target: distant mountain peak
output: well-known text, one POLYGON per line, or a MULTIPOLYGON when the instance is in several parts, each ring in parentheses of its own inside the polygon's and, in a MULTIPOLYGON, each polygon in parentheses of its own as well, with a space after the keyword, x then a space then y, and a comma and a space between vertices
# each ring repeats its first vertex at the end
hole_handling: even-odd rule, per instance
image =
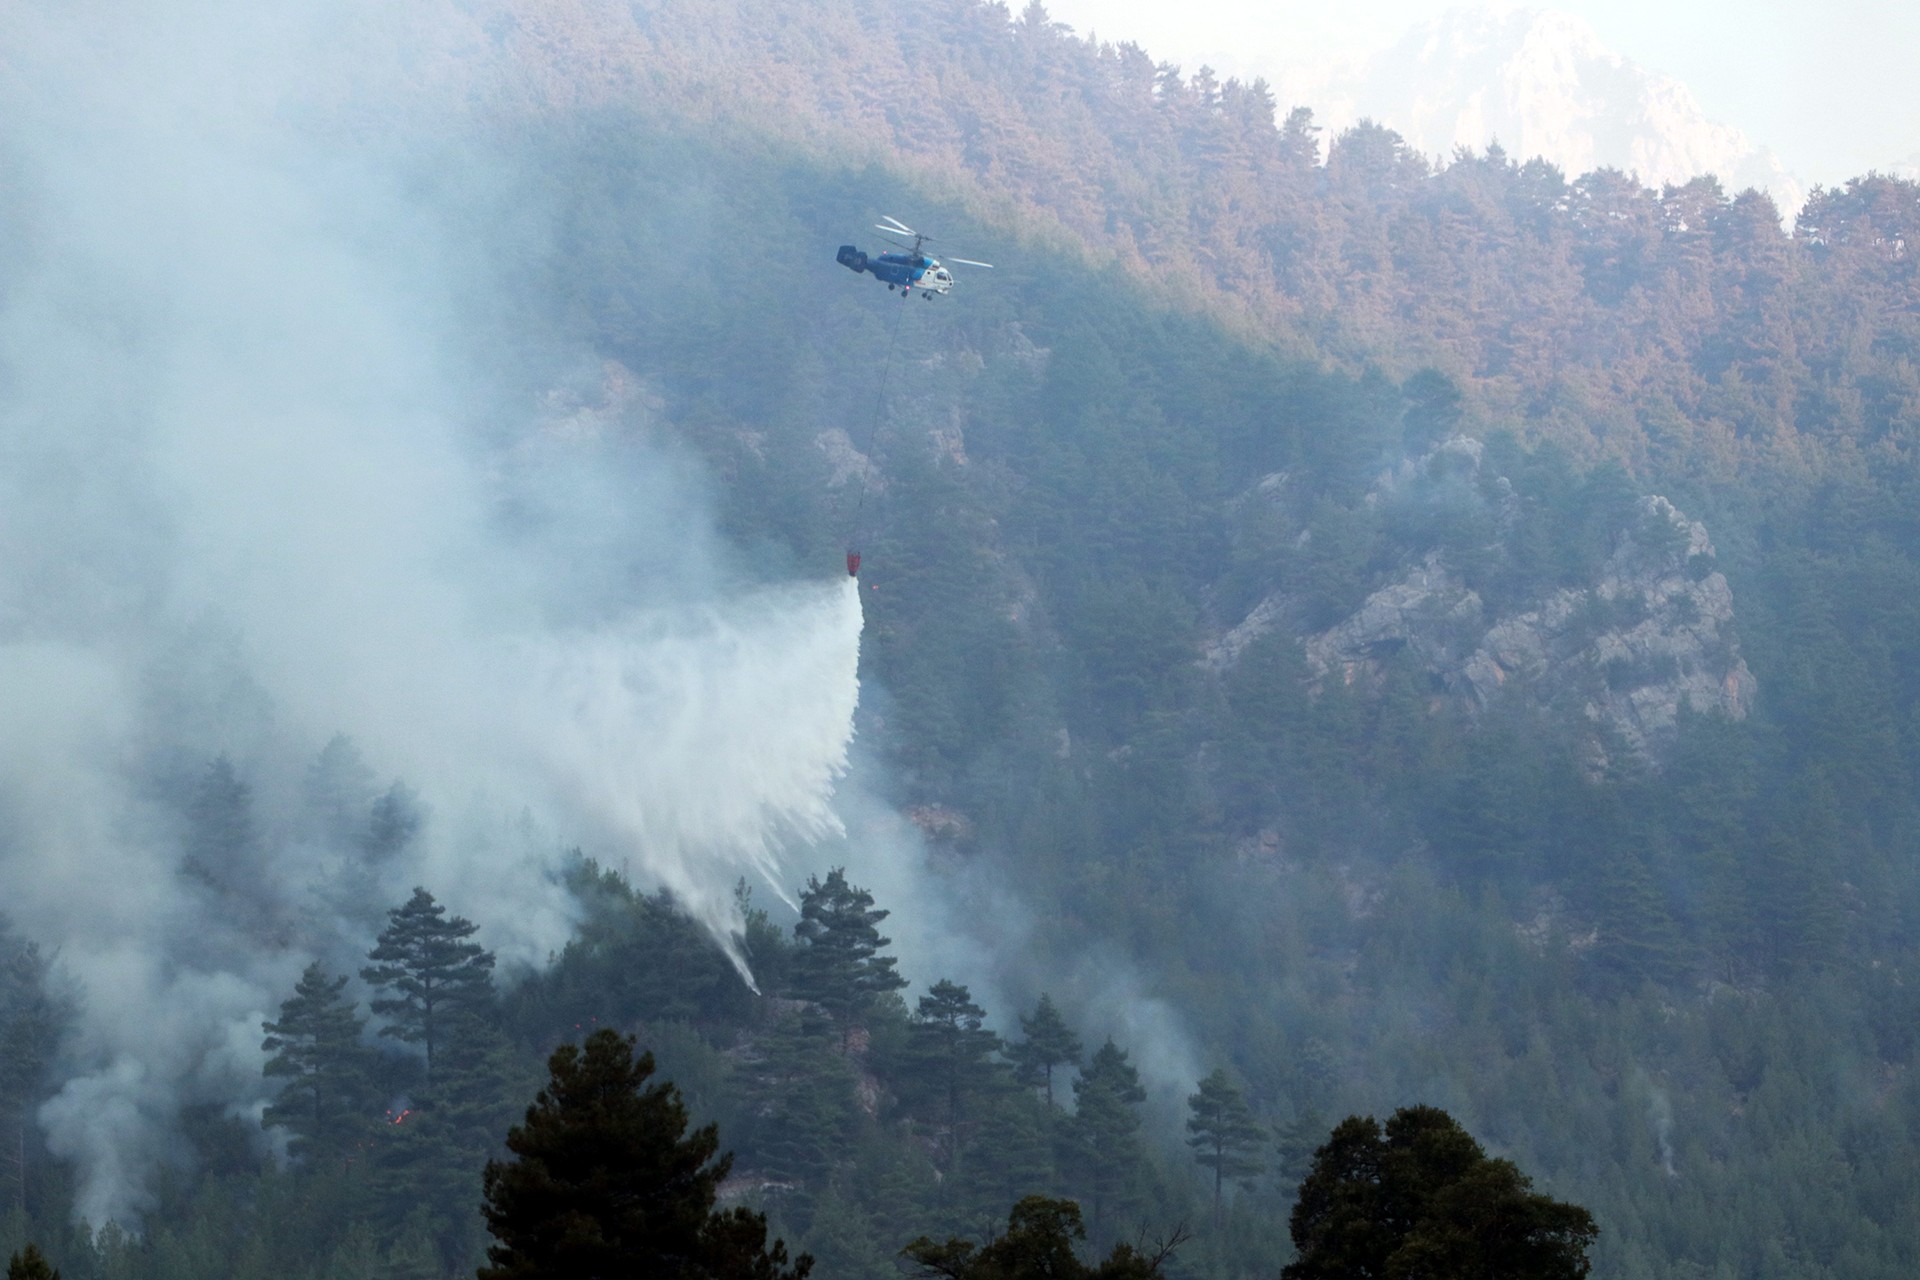
POLYGON ((1769 191, 1785 212, 1797 209, 1805 190, 1773 155, 1736 128, 1709 118, 1685 83, 1635 63, 1608 48, 1589 24, 1575 15, 1554 10, 1463 8, 1415 25, 1398 41, 1358 66, 1347 82, 1328 85, 1350 117, 1368 116, 1395 130, 1421 151, 1444 156, 1462 145, 1477 150, 1496 140, 1515 158, 1543 157, 1573 176, 1605 166, 1632 172, 1648 185, 1678 184, 1710 172, 1730 191, 1756 186, 1769 191))

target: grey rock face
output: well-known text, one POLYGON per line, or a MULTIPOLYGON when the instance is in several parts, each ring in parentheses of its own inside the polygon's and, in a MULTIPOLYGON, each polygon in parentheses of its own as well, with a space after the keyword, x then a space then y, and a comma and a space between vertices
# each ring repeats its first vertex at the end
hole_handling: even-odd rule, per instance
MULTIPOLYGON (((1632 752, 1653 760, 1671 738, 1682 706, 1742 719, 1751 709, 1757 682, 1736 648, 1732 591, 1715 567, 1707 530, 1658 496, 1640 499, 1638 522, 1618 542, 1592 584, 1557 591, 1522 610, 1496 615, 1436 551, 1372 592, 1352 614, 1326 630, 1299 636, 1313 677, 1350 683, 1375 679, 1387 662, 1411 660, 1432 677, 1437 687, 1477 708, 1512 689, 1547 703, 1576 706, 1594 723, 1613 729, 1632 752)), ((1284 625, 1291 614, 1285 596, 1269 596, 1212 648, 1207 659, 1216 669, 1230 666, 1253 640, 1284 625)), ((1454 439, 1438 449, 1477 466, 1481 451, 1473 441, 1454 439)))
POLYGON ((1633 751, 1650 756, 1671 736, 1682 705, 1743 720, 1749 711, 1758 685, 1732 639, 1733 597, 1724 575, 1712 566, 1713 548, 1703 525, 1687 518, 1661 496, 1641 499, 1641 532, 1624 538, 1591 588, 1558 591, 1537 609, 1496 621, 1459 669, 1460 681, 1482 705, 1511 679, 1527 681, 1549 697, 1579 697, 1587 717, 1614 728, 1633 751))
POLYGON ((1480 595, 1464 586, 1435 553, 1400 579, 1372 593, 1353 615, 1325 632, 1303 638, 1310 668, 1317 677, 1336 672, 1347 683, 1373 665, 1404 650, 1429 671, 1448 672, 1461 666, 1463 641, 1485 632, 1484 608, 1480 595))

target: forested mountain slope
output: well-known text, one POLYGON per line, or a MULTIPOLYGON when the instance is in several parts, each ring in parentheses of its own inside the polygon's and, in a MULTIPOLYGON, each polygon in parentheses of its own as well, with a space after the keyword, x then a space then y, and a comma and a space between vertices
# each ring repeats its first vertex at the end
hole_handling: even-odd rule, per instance
POLYGON ((1884 447, 1915 402, 1916 278, 1910 251, 1920 213, 1914 184, 1873 176, 1813 194, 1786 237, 1770 200, 1702 179, 1657 193, 1612 170, 1570 176, 1522 155, 1460 155, 1436 170, 1386 127, 1366 126, 1322 139, 1307 107, 1276 105, 1268 90, 1154 62, 1148 50, 1075 37, 1033 4, 1017 15, 975 0, 943 0, 906 10, 874 0, 686 6, 668 3, 482 6, 465 18, 468 41, 451 43, 440 73, 486 77, 495 104, 571 111, 641 103, 697 118, 731 120, 829 152, 882 159, 1042 233, 1050 225, 1188 299, 1205 298, 1267 340, 1406 373, 1428 363, 1472 387, 1477 399, 1590 457, 1610 454, 1675 475, 1740 470, 1756 459, 1792 474, 1821 473, 1884 447))
MULTIPOLYGON (((833 563, 856 470, 871 464, 867 669, 888 700, 865 728, 895 767, 899 803, 920 813, 957 886, 1010 885, 1045 928, 992 928, 1004 984, 1021 999, 1085 981, 1084 948, 1105 947, 1242 1073, 1264 1117, 1281 1129, 1348 1108, 1420 1096, 1447 1105, 1601 1216, 1605 1264, 1627 1275, 1897 1273, 1911 1256, 1909 1161, 1915 821, 1910 598, 1914 550, 1898 517, 1901 468, 1763 508, 1741 472, 1697 474, 1683 500, 1707 518, 1716 550, 1673 580, 1730 582, 1728 632, 1756 682, 1745 720, 1686 712, 1656 760, 1610 743, 1595 767, 1593 722, 1576 699, 1442 699, 1410 650, 1385 646, 1368 681, 1319 680, 1296 637, 1321 634, 1433 556, 1520 615, 1557 591, 1590 589, 1646 523, 1645 480, 1514 441, 1546 429, 1457 402, 1445 379, 1329 371, 1274 355, 1068 258, 1023 266, 1016 238, 922 194, 914 217, 1003 268, 940 306, 901 303, 820 257, 662 268, 633 245, 674 246, 695 222, 724 243, 769 238, 765 209, 785 208, 791 244, 829 243, 914 194, 884 172, 783 167, 779 150, 732 155, 609 132, 577 151, 572 253, 557 267, 603 349, 655 389, 680 431, 712 460, 737 535, 833 563), (1432 470, 1422 502, 1380 502, 1380 476, 1461 431, 1490 434, 1484 490, 1432 470), (1212 671, 1201 660, 1257 603, 1278 596, 1293 620, 1212 671), (877 402, 882 426, 871 458, 856 455, 877 402), (735 305, 765 286, 796 305, 735 305), (1502 479, 1522 519, 1494 519, 1502 479), (887 327, 902 334, 886 381, 887 327)), ((1249 1198, 1244 1212, 1272 1225, 1280 1207, 1249 1198)), ((1601 634, 1639 619, 1588 615, 1601 634)))
MULTIPOLYGON (((1912 185, 1874 178, 1814 197, 1789 239, 1764 201, 1699 184, 1657 196, 1607 172, 1575 179, 1490 154, 1431 171, 1380 128, 1344 134, 1321 160, 1305 115, 1280 122, 1259 89, 1174 76, 1137 50, 1088 46, 1028 14, 951 0, 914 8, 822 1, 801 5, 466 5, 420 19, 406 173, 448 240, 489 266, 472 304, 505 393, 559 408, 584 439, 659 441, 691 458, 747 578, 834 576, 850 536, 865 552, 861 780, 919 823, 949 920, 970 920, 979 973, 918 972, 906 1003, 823 1000, 784 918, 749 917, 757 997, 674 905, 579 864, 580 937, 502 994, 420 1125, 377 1128, 383 1154, 274 1173, 231 1116, 194 1112, 141 1240, 65 1240, 68 1275, 451 1274, 471 1262, 470 1190, 489 1130, 521 1104, 538 1053, 598 1019, 636 1030, 739 1151, 743 1185, 832 1276, 880 1276, 912 1235, 994 1222, 1024 1189, 1081 1195, 1107 1238, 1182 1216, 1208 1220, 1182 1275, 1272 1276, 1302 1155, 1346 1112, 1433 1102, 1599 1220, 1604 1274, 1655 1277, 1909 1276, 1920 1263, 1920 917, 1920 551, 1912 185), (1175 1100, 1215 1065, 1228 1068, 1276 1140, 1218 1215, 1174 1125, 1134 1129, 1141 1073, 1175 1100), (936 303, 905 302, 832 261, 886 212, 998 266, 936 303), (1030 1045, 1048 991, 1085 1043, 1079 1085, 1010 1087, 977 1018, 1030 1045), (1541 680, 1488 676, 1510 650, 1532 617, 1541 680), (1605 709, 1675 683, 1656 733, 1605 709), (1383 627, 1378 606, 1423 581, 1432 607, 1383 627), (1001 994, 983 1011, 948 976, 1001 994)), ((59 1229, 73 1189, 65 1164, 35 1149, 0 1244, 59 1229)), ((22 951, 9 1018, 50 1018, 22 951)), ((44 1098, 46 1081, 8 1085, 15 1115, 44 1098)), ((223 757, 229 809, 253 803, 223 757)), ((847 847, 812 849, 822 878, 847 847)), ((347 133, 383 104, 351 103, 347 133)))
MULTIPOLYGON (((1494 154, 1429 172, 1382 130, 1356 130, 1317 164, 1300 115, 1276 128, 1257 91, 1177 81, 1136 53, 1078 44, 1028 15, 964 6, 853 28, 828 18, 778 42, 783 126, 870 155, 958 203, 917 217, 1003 269, 927 323, 953 327, 907 357, 911 389, 888 389, 869 661, 896 702, 883 727, 908 803, 951 807, 952 856, 996 864, 1058 923, 1029 945, 1036 973, 1084 936, 1125 942, 1279 1115, 1356 1096, 1433 1094, 1469 1113, 1609 1206, 1602 1253, 1627 1274, 1844 1273, 1913 1255, 1900 1177, 1910 1113, 1916 766, 1913 481, 1913 185, 1873 178, 1815 196, 1788 238, 1765 200, 1699 185, 1659 195, 1606 172, 1574 180, 1494 154), (1282 636, 1215 678, 1188 664, 1273 590, 1307 600, 1326 628, 1436 546, 1459 561, 1496 557, 1522 595, 1576 585, 1619 545, 1649 487, 1708 521, 1758 694, 1744 723, 1696 716, 1653 770, 1626 753, 1595 775, 1585 724, 1519 697, 1472 714, 1433 704, 1426 671, 1389 661, 1377 686, 1327 686, 1282 636), (1396 518, 1366 498, 1377 474, 1454 430, 1518 437, 1501 468, 1537 520, 1504 542, 1459 510, 1396 518), (1036 210, 1147 282, 1139 322, 1108 306, 1125 276, 1085 274, 1045 250, 1036 210), (1307 496, 1274 528, 1248 518, 1250 494, 1278 472, 1307 496), (1020 210, 1005 249, 977 219, 1007 198, 1020 210), (1267 351, 1317 352, 1352 373, 1323 373, 1267 351)), ((707 439, 762 529, 780 475, 840 424, 825 417, 773 463, 724 433, 707 439)), ((759 99, 753 43, 774 28, 752 17, 701 25, 701 48, 724 51, 730 123, 759 99)), ((669 74, 715 83, 710 62, 675 62, 689 26, 665 10, 638 17, 669 74)), ((720 421, 760 421, 751 380, 696 393, 720 421)), ((871 326, 821 350, 828 369, 881 345, 871 326)), ((884 184, 838 226, 899 203, 884 184)))

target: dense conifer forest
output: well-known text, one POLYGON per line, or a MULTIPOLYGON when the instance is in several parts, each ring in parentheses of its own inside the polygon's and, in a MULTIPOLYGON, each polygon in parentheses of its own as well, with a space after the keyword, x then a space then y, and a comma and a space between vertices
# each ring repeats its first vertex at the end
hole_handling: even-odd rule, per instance
MULTIPOLYGON (((1920 185, 1873 175, 1815 194, 1795 217, 1706 179, 1656 192, 1614 171, 1572 176, 1496 148, 1434 160, 1372 124, 1330 138, 1269 94, 972 0, 934 0, 905 19, 881 0, 451 6, 414 65, 416 106, 458 84, 462 112, 411 132, 403 164, 463 262, 503 396, 551 388, 678 453, 717 513, 731 572, 763 582, 833 574, 856 522, 865 559, 858 778, 903 816, 980 957, 967 972, 934 971, 887 940, 938 904, 876 897, 834 838, 789 851, 795 907, 742 881, 744 972, 668 892, 619 870, 626 850, 582 846, 563 860, 579 921, 564 950, 510 972, 452 904, 472 886, 433 883, 369 916, 363 962, 309 968, 260 1031, 277 1099, 256 1117, 195 1104, 138 1227, 74 1224, 74 1171, 33 1120, 57 1085, 74 996, 23 920, 0 942, 0 1251, 35 1240, 67 1278, 465 1276, 482 1262, 481 1175, 539 1087, 548 1053, 601 1027, 632 1034, 734 1157, 721 1203, 750 1205, 823 1278, 889 1277, 912 1240, 989 1239, 1028 1195, 1076 1200, 1092 1253, 1190 1230, 1167 1275, 1271 1278, 1295 1257, 1287 1226, 1316 1151, 1345 1117, 1440 1106, 1547 1193, 1591 1211, 1597 1274, 1682 1280, 1910 1277, 1920 1261, 1920 275, 1920 185), (1369 606, 1435 580, 1499 621, 1568 612, 1542 677, 1464 682, 1480 634, 1439 616, 1340 651, 1369 606), (935 303, 902 302, 832 260, 887 212, 997 265, 935 303), (1702 644, 1726 699, 1646 710, 1677 673, 1606 638, 1698 626, 1688 583, 1724 590, 1731 614, 1702 644), (1654 606, 1613 582, 1666 582, 1654 606), (1633 732, 1594 708, 1636 706, 1633 732)), ((178 821, 182 876, 230 894, 258 843, 297 825, 378 867, 435 819, 339 740, 317 744, 303 796, 268 795, 225 755, 178 765, 158 799, 178 821)))

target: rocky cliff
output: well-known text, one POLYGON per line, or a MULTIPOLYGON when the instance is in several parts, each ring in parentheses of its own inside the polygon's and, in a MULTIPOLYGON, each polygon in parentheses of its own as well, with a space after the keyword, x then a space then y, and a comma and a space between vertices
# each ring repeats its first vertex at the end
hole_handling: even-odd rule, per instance
MULTIPOLYGON (((1437 694, 1479 710, 1509 691, 1578 711, 1642 757, 1656 761, 1675 728, 1682 707, 1744 719, 1752 704, 1757 682, 1737 650, 1732 590, 1718 568, 1707 530, 1660 496, 1646 496, 1610 536, 1611 548, 1589 581, 1501 605, 1470 584, 1456 551, 1428 548, 1385 571, 1353 612, 1327 628, 1300 628, 1298 603, 1284 590, 1269 594, 1211 647, 1207 662, 1217 670, 1232 665, 1255 639, 1279 629, 1291 630, 1302 644, 1313 680, 1376 681, 1389 662, 1411 662, 1428 675, 1437 694)), ((1504 477, 1479 475, 1483 449, 1474 439, 1456 437, 1381 478, 1365 502, 1378 508, 1407 493, 1410 478, 1443 472, 1491 497, 1488 524, 1496 539, 1512 537, 1519 500, 1504 477)), ((1285 483, 1268 483, 1260 496, 1266 501, 1287 502, 1285 483)))

